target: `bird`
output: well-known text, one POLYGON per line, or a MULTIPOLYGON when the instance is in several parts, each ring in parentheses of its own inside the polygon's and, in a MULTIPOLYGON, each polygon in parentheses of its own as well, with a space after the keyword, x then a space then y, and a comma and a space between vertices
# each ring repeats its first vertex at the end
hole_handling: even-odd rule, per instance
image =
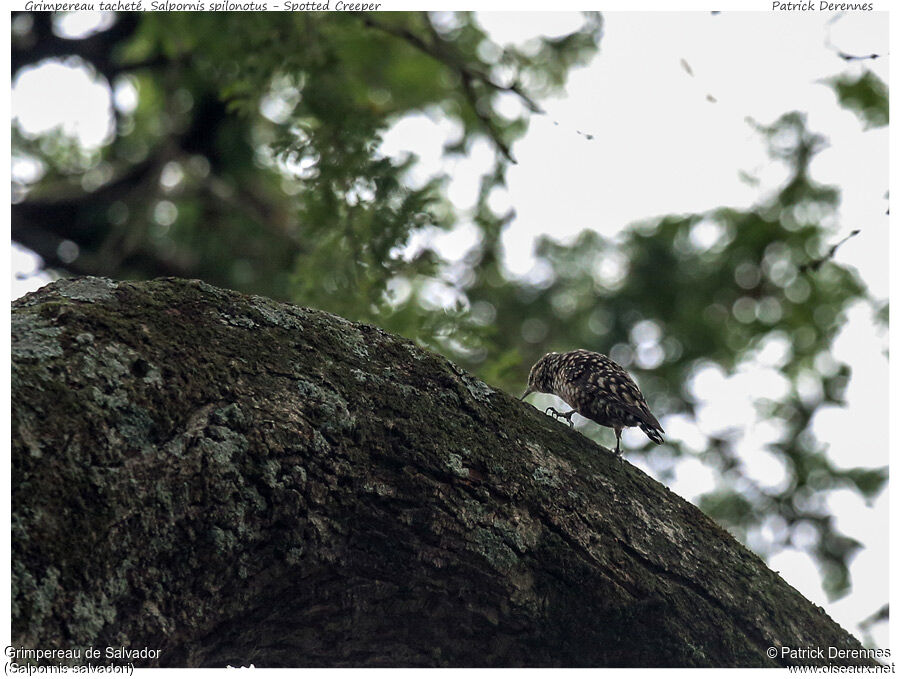
POLYGON ((546 409, 546 413, 565 420, 573 427, 572 416, 576 412, 600 425, 614 429, 617 441, 616 454, 621 455, 620 439, 623 428, 638 426, 655 444, 662 444, 664 431, 657 419, 651 412, 638 386, 624 368, 603 354, 583 349, 562 353, 553 352, 546 354, 535 363, 529 374, 527 389, 520 400, 535 392, 556 394, 573 409, 565 414, 552 407, 546 409))

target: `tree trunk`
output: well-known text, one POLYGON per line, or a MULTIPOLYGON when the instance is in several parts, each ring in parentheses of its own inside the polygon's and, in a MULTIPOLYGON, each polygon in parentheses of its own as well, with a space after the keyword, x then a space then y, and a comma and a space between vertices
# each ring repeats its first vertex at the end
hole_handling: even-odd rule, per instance
POLYGON ((12 303, 12 628, 14 647, 159 649, 159 657, 133 661, 139 666, 768 666, 790 664, 787 657, 768 658, 768 647, 862 649, 859 643, 696 508, 587 438, 404 339, 324 313, 181 280, 122 283, 87 277, 57 282, 12 303))

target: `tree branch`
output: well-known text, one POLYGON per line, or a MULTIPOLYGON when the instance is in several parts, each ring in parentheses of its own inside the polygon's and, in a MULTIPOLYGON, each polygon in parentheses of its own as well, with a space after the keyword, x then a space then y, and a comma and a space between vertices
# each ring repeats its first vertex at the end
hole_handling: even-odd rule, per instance
POLYGON ((817 258, 805 263, 799 267, 799 272, 816 271, 827 261, 833 258, 838 248, 846 242, 860 233, 860 229, 854 229, 851 233, 831 247, 826 254, 819 258, 817 258))
MULTIPOLYGON (((779 648, 835 648, 855 652, 845 664, 874 665, 854 639, 700 511, 604 448, 407 340, 318 311, 225 291, 197 281, 163 280, 135 283, 88 278, 55 282, 12 303, 12 646, 98 647, 159 648, 159 656, 133 661, 139 666, 692 666, 785 666, 793 662, 779 648)), ((810 657, 801 664, 829 663, 810 657)))
POLYGON ((422 13, 432 41, 427 42, 407 28, 385 24, 375 19, 367 13, 357 13, 364 25, 401 39, 420 51, 448 67, 459 76, 466 99, 491 138, 504 156, 512 163, 516 163, 508 146, 490 116, 483 112, 478 105, 478 96, 474 86, 476 82, 492 90, 517 95, 531 112, 541 114, 545 113, 538 104, 525 93, 519 83, 508 85, 501 85, 480 69, 464 63, 453 51, 450 46, 437 32, 426 13, 422 13))

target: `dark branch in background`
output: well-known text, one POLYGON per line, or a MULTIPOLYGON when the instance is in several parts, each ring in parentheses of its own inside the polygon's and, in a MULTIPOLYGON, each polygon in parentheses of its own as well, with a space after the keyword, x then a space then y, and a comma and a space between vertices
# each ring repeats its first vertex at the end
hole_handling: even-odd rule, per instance
MULTIPOLYGON (((114 24, 105 31, 101 31, 82 39, 65 39, 54 34, 52 28, 52 14, 48 12, 31 12, 30 16, 33 23, 27 38, 16 38, 12 39, 11 60, 11 73, 13 77, 23 67, 51 58, 61 59, 71 56, 77 56, 92 64, 98 71, 110 79, 123 69, 113 61, 114 47, 133 34, 137 29, 140 19, 139 13, 119 13, 114 24)), ((27 14, 21 12, 12 12, 13 21, 18 15, 27 14)))
POLYGON ((521 83, 515 82, 508 86, 504 86, 497 83, 488 75, 482 71, 462 64, 458 55, 454 57, 451 53, 456 51, 454 46, 443 38, 433 25, 427 12, 422 12, 423 19, 435 46, 440 54, 447 55, 444 63, 466 71, 490 88, 503 93, 509 93, 517 95, 531 112, 541 114, 546 112, 522 90, 521 83))
POLYGON ((812 271, 816 271, 827 261, 833 258, 839 247, 852 238, 860 233, 860 229, 855 229, 847 236, 832 246, 824 256, 810 261, 798 267, 800 272, 812 271))
POLYGON ((422 13, 431 38, 430 43, 406 28, 391 26, 380 22, 367 14, 359 13, 364 25, 401 39, 425 54, 444 64, 457 74, 460 78, 465 96, 476 115, 499 150, 512 163, 516 163, 507 144, 503 139, 494 122, 480 109, 474 84, 478 83, 497 92, 516 94, 531 112, 544 114, 543 109, 523 91, 518 81, 508 86, 499 84, 488 75, 479 69, 463 63, 452 51, 451 47, 439 34, 426 14, 422 13))
MULTIPOLYGON (((11 206, 11 239, 41 256, 44 267, 74 274, 108 275, 120 278, 136 274, 146 277, 175 276, 190 278, 205 277, 222 285, 229 282, 214 272, 191 248, 173 249, 127 239, 128 234, 100 217, 110 205, 141 192, 155 196, 160 171, 167 161, 197 154, 210 160, 210 175, 198 188, 212 199, 206 203, 223 214, 243 209, 262 226, 281 239, 287 257, 299 251, 299 245, 287 227, 284 215, 273 213, 253 190, 243 186, 237 186, 238 196, 232 199, 226 192, 212 190, 212 186, 222 181, 216 146, 219 131, 229 118, 225 106, 218 97, 210 94, 195 101, 190 125, 167 144, 154 150, 148 159, 126 170, 96 191, 52 198, 31 198, 11 206), (79 246, 76 259, 59 255, 68 241, 79 246)), ((110 28, 83 39, 65 39, 54 34, 51 13, 30 13, 31 25, 26 35, 14 36, 12 51, 12 73, 47 59, 79 58, 111 84, 118 75, 148 68, 165 68, 177 65, 180 58, 155 55, 143 60, 125 64, 117 60, 118 46, 135 32, 140 19, 138 15, 120 13, 110 28)), ((141 227, 131 223, 128 231, 141 227)))
POLYGON ((144 69, 152 69, 170 65, 176 62, 184 62, 185 58, 171 58, 161 55, 137 62, 111 65, 106 73, 107 77, 114 77, 123 73, 128 73, 144 69))
POLYGON ((461 82, 467 99, 468 99, 473 110, 501 152, 511 163, 516 164, 517 162, 511 153, 511 149, 502 139, 500 134, 490 116, 482 111, 478 104, 478 98, 472 83, 472 76, 468 72, 460 71, 461 82))
MULTIPOLYGON (((520 83, 516 82, 509 86, 499 85, 482 72, 468 67, 467 71, 473 76, 477 77, 478 81, 497 91, 514 94, 518 96, 532 113, 546 116, 547 112, 542 108, 522 90, 520 83)), ((427 12, 423 12, 425 22, 435 44, 441 47, 443 51, 450 52, 454 50, 453 45, 444 40, 436 29, 428 16, 427 12)), ((494 127, 493 122, 479 111, 477 106, 473 103, 476 113, 490 132, 494 127)), ((575 133, 589 141, 594 139, 594 134, 575 129, 575 133)), ((465 89, 472 84, 467 83, 464 74, 460 72, 465 89)), ((503 154, 515 164, 517 162, 507 153, 503 154)), ((496 140, 498 135, 492 132, 491 136, 496 140)), ((553 120, 554 125, 559 126, 560 122, 553 120)), ((473 97, 467 93, 467 98, 471 101, 473 97)), ((460 63, 454 59, 455 64, 460 63)))
POLYGON ((866 55, 851 55, 843 52, 839 50, 835 53, 842 59, 846 61, 863 60, 874 60, 879 58, 883 55, 876 54, 866 55))
POLYGON ((77 274, 118 273, 117 267, 122 265, 157 276, 162 275, 188 276, 197 272, 196 263, 181 255, 177 256, 146 246, 137 247, 126 253, 122 262, 112 263, 108 258, 100 256, 107 239, 116 235, 112 229, 99 230, 96 213, 147 185, 157 181, 161 165, 155 157, 130 168, 119 177, 90 194, 56 199, 34 199, 11 205, 11 239, 32 250, 42 258, 45 267, 63 270, 77 274), (74 261, 59 256, 60 247, 67 240, 79 245, 79 255, 74 261))
POLYGON ((825 47, 834 52, 838 57, 846 62, 854 61, 877 60, 884 55, 874 53, 867 55, 852 55, 843 51, 832 42, 830 31, 830 25, 843 18, 844 14, 838 14, 828 22, 828 26, 826 30, 825 47))

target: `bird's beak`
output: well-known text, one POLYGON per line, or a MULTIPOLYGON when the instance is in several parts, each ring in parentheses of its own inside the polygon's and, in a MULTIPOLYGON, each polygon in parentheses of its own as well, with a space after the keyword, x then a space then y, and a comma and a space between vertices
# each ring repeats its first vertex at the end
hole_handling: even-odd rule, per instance
POLYGON ((525 392, 520 398, 519 400, 524 400, 527 396, 535 391, 534 389, 530 388, 528 388, 525 392))

